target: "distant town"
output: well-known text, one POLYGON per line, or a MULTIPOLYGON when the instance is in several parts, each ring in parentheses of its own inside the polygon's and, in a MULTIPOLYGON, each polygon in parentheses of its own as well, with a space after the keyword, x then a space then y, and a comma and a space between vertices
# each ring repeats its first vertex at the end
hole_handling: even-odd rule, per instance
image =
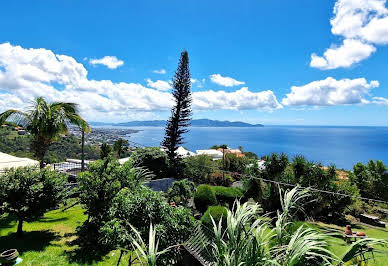
MULTIPOLYGON (((104 128, 94 127, 91 132, 85 136, 85 142, 88 144, 99 144, 99 145, 105 142, 105 143, 112 144, 116 141, 121 138, 124 138, 131 134, 139 132, 140 130, 129 129, 115 128, 104 128)), ((72 134, 79 138, 81 137, 81 132, 79 128, 77 127, 71 127, 69 130, 69 134, 72 134)))

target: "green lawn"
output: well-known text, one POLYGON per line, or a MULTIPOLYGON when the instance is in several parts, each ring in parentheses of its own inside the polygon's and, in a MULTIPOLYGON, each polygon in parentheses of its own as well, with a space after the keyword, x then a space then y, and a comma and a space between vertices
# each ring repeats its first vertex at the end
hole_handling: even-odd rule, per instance
MULTIPOLYGON (((45 214, 43 218, 38 221, 29 223, 23 223, 24 235, 21 239, 15 236, 17 222, 8 218, 4 218, 0 220, 0 251, 12 248, 17 248, 23 261, 20 265, 85 265, 84 259, 74 255, 74 251, 78 248, 71 243, 76 237, 74 233, 77 226, 83 223, 86 218, 81 207, 78 205, 62 212, 62 209, 51 211, 45 214)), ((117 250, 105 255, 100 261, 94 261, 87 264, 96 265, 116 265, 119 255, 117 250)), ((123 256, 121 265, 128 265, 128 258, 123 256)))
MULTIPOLYGON (((361 231, 365 232, 368 237, 388 240, 388 230, 381 228, 360 224, 351 230, 354 232, 361 231)), ((344 241, 342 237, 330 237, 330 247, 331 251, 339 257, 341 257, 350 246, 344 241)), ((388 247, 376 247, 375 250, 376 250, 375 254, 376 264, 371 260, 368 261, 369 265, 375 265, 384 266, 388 265, 388 247), (379 250, 385 253, 385 254, 378 253, 379 250)), ((345 228, 334 225, 330 225, 319 222, 309 225, 323 230, 330 229, 334 229, 339 230, 342 232, 345 228)))
MULTIPOLYGON (((77 226, 83 223, 86 218, 81 207, 78 205, 64 211, 60 209, 48 212, 43 218, 38 221, 29 223, 24 223, 24 234, 23 238, 17 238, 15 233, 17 224, 15 220, 6 217, 0 220, 0 250, 13 248, 17 248, 24 261, 19 265, 85 265, 84 259, 74 255, 77 246, 73 245, 72 242, 76 237, 74 233, 77 226)), ((352 231, 364 231, 368 236, 388 240, 388 230, 361 225, 352 231)), ((342 238, 330 237, 331 249, 340 258, 348 247, 342 238)), ((119 256, 119 251, 113 251, 103 257, 98 261, 87 263, 93 265, 115 265, 119 256)), ((308 224, 313 228, 327 229, 329 228, 343 230, 342 227, 320 223, 308 224)), ((377 265, 388 265, 388 256, 385 254, 375 254, 377 265)), ((128 265, 128 257, 124 255, 121 265, 128 265)), ((388 253, 388 247, 384 250, 388 253)), ((370 265, 374 265, 372 260, 370 265)))

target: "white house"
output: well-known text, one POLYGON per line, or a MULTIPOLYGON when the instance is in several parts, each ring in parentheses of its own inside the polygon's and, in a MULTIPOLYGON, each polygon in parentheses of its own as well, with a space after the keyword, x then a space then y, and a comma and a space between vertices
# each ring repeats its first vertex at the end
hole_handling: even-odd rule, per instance
POLYGON ((213 159, 221 159, 223 157, 223 153, 220 151, 212 149, 208 149, 206 150, 196 150, 196 155, 207 155, 213 157, 213 159))

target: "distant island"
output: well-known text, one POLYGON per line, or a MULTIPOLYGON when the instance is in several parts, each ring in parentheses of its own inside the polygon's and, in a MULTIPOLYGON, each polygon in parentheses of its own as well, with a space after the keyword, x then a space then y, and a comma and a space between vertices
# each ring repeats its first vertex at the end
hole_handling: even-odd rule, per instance
MULTIPOLYGON (((195 119, 191 121, 191 126, 196 127, 262 127, 265 125, 259 124, 251 124, 243 122, 235 121, 237 122, 225 121, 214 120, 206 119, 195 119)), ((152 120, 150 121, 133 121, 118 123, 93 122, 90 122, 91 126, 131 126, 135 127, 139 126, 148 127, 163 127, 167 124, 165 120, 152 120)))

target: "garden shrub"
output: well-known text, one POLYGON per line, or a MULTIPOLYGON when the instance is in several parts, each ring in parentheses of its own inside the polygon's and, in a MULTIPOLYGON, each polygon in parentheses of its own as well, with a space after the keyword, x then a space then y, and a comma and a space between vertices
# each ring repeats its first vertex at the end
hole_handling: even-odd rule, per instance
POLYGON ((52 171, 48 169, 41 169, 39 170, 33 167, 23 167, 17 168, 6 169, 5 173, 0 175, 0 214, 7 213, 16 216, 18 224, 17 233, 20 237, 23 233, 23 222, 26 221, 30 222, 35 220, 42 216, 47 211, 59 205, 66 196, 66 189, 65 185, 67 178, 65 175, 61 174, 56 171, 52 171))
POLYGON ((189 199, 192 195, 195 189, 195 184, 187 179, 184 179, 179 181, 175 181, 172 185, 168 190, 167 195, 167 197, 170 202, 173 201, 177 203, 181 203, 185 205, 187 204, 189 199))
POLYGON ((136 149, 132 154, 130 158, 134 166, 138 167, 142 167, 147 169, 155 175, 154 179, 157 179, 169 177, 169 168, 167 154, 158 147, 150 147, 146 148, 136 149))
POLYGON ((113 200, 121 189, 125 187, 131 190, 137 189, 150 174, 143 169, 137 168, 132 166, 132 162, 128 161, 121 166, 116 159, 114 159, 109 155, 106 159, 96 161, 89 165, 88 171, 81 173, 78 177, 78 189, 80 202, 83 206, 88 217, 84 224, 77 229, 77 233, 78 237, 76 243, 83 251, 96 253, 105 249, 101 242, 99 230, 109 219, 109 211, 112 205, 113 200))
POLYGON ((208 207, 217 203, 216 195, 214 191, 211 186, 207 185, 199 185, 197 189, 195 194, 194 195, 194 202, 197 209, 198 210, 203 213, 204 212, 205 212, 208 207))
POLYGON ((199 155, 197 156, 192 156, 188 157, 183 160, 185 166, 184 173, 184 177, 192 180, 197 183, 205 183, 209 182, 210 175, 211 175, 215 166, 215 164, 211 156, 205 155, 199 155))
POLYGON ((234 187, 215 186, 211 188, 215 192, 217 201, 220 204, 227 203, 231 209, 235 200, 243 197, 244 195, 242 189, 235 187, 234 187))
POLYGON ((220 172, 215 172, 210 175, 209 182, 210 183, 215 186, 230 186, 234 181, 234 180, 230 174, 224 174, 220 172))
POLYGON ((209 206, 217 204, 223 205, 226 204, 231 208, 233 205, 235 200, 242 198, 244 194, 242 189, 234 187, 213 186, 207 185, 200 185, 197 190, 194 196, 194 200, 196 208, 203 213, 209 206))
POLYGON ((221 218, 222 220, 222 225, 224 229, 226 227, 227 215, 227 209, 226 207, 217 205, 219 206, 211 206, 209 207, 201 218, 201 221, 204 225, 210 227, 208 228, 213 228, 213 224, 211 218, 212 217, 215 222, 216 222, 217 226, 221 218))
MULTIPOLYGON (((131 249, 133 233, 132 226, 140 233, 143 240, 148 241, 149 227, 151 223, 155 226, 160 250, 184 242, 190 235, 195 225, 195 222, 189 209, 182 207, 172 207, 165 201, 160 192, 156 192, 144 186, 141 186, 133 190, 125 188, 120 191, 112 201, 112 205, 109 211, 109 219, 101 229, 101 235, 104 242, 112 248, 118 248, 131 249)), ((175 248, 160 257, 161 265, 171 265, 172 261, 175 261, 179 255, 179 249, 175 248)))

